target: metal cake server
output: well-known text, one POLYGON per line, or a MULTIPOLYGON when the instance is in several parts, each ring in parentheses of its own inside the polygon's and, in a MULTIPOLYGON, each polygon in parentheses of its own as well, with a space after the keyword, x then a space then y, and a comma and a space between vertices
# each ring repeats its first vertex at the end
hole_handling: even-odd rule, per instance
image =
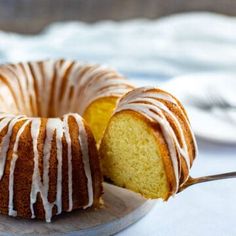
POLYGON ((193 185, 206 182, 214 181, 219 180, 232 178, 236 178, 236 172, 229 172, 227 173, 219 174, 206 176, 198 177, 194 178, 190 176, 189 177, 187 181, 179 188, 178 193, 181 192, 187 188, 193 185))

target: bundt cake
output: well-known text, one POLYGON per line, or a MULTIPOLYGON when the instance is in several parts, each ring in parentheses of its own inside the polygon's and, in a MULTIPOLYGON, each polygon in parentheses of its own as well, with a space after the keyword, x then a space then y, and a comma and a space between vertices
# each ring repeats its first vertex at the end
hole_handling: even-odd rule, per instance
POLYGON ((85 118, 89 125, 98 143, 102 136, 103 132, 119 98, 124 94, 134 88, 127 80, 115 71, 104 66, 80 64, 79 62, 66 60, 48 60, 46 61, 12 64, 4 65, 0 66, 0 112, 4 112, 14 114, 24 114, 30 117, 60 117, 70 112, 78 113, 85 118))
POLYGON ((103 174, 110 180, 117 185, 128 188, 141 194, 147 198, 161 198, 166 200, 177 192, 181 185, 185 183, 189 176, 189 171, 197 152, 196 142, 186 113, 182 105, 175 97, 168 93, 157 88, 138 88, 129 92, 121 98, 114 113, 109 122, 100 145, 100 152, 103 174))
POLYGON ((50 60, 46 61, 0 65, 0 213, 27 218, 36 218, 45 219, 49 222, 51 217, 64 211, 93 206, 98 207, 102 191, 102 178, 94 135, 98 143, 102 136, 103 132, 120 96, 133 88, 123 77, 114 71, 100 66, 84 65, 74 61, 60 60, 50 60), (81 116, 83 116, 90 126, 89 127, 81 116))
POLYGON ((189 178, 189 171, 195 158, 197 150, 195 139, 186 113, 180 102, 170 94, 157 88, 140 88, 136 89, 115 71, 100 66, 90 65, 82 65, 76 61, 62 60, 49 60, 36 62, 0 65, 0 212, 12 216, 43 219, 50 222, 52 217, 64 211, 71 211, 78 208, 97 207, 101 206, 102 184, 102 172, 104 176, 115 184, 140 193, 147 198, 161 198, 166 200, 177 192, 189 178), (100 159, 98 154, 97 147, 99 147, 100 159), (103 166, 100 170, 100 161, 103 166))

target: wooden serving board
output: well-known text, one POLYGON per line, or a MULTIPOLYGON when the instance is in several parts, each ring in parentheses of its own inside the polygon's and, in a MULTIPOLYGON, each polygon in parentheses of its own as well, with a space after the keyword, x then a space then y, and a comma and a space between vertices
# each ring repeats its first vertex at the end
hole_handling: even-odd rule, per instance
POLYGON ((65 213, 59 216, 53 218, 52 223, 47 223, 43 221, 35 220, 27 220, 0 215, 0 236, 21 235, 65 235, 69 236, 76 235, 84 235, 88 236, 97 235, 111 235, 120 231, 138 220, 146 214, 151 209, 154 204, 154 201, 146 200, 139 195, 130 191, 110 184, 104 183, 104 200, 105 204, 103 208, 98 210, 91 209, 74 211, 70 213, 65 213))

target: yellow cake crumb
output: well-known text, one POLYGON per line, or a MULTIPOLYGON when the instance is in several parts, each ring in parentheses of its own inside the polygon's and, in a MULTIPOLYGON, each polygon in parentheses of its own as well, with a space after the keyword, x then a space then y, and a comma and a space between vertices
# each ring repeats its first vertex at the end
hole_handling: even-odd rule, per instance
POLYGON ((111 116, 116 106, 116 105, 118 98, 116 97, 105 97, 98 99, 91 103, 86 110, 83 115, 83 117, 88 123, 92 131, 96 141, 99 144, 100 141, 111 116))
POLYGON ((158 146, 158 141, 153 130, 146 121, 130 112, 121 112, 116 114, 111 119, 108 126, 102 141, 100 149, 100 155, 102 158, 102 164, 103 174, 110 179, 117 185, 124 187, 139 193, 148 198, 161 198, 166 199, 169 192, 169 188, 162 158, 161 158, 158 146))

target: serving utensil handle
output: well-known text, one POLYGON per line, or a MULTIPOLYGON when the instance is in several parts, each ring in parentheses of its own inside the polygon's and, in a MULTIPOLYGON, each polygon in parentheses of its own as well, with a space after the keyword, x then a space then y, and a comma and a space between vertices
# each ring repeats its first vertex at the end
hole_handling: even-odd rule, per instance
POLYGON ((236 178, 236 172, 230 172, 226 173, 213 175, 205 176, 194 178, 190 176, 188 180, 179 188, 178 192, 180 192, 184 190, 190 186, 201 183, 212 181, 220 180, 225 179, 236 178))

